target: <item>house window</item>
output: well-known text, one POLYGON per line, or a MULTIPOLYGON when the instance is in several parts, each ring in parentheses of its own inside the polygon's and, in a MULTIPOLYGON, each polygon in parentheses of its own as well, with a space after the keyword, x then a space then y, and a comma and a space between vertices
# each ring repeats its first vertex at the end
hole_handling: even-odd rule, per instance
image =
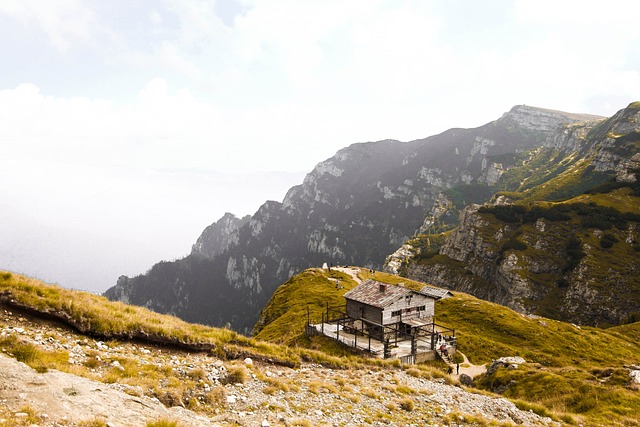
POLYGON ((426 310, 426 306, 424 305, 422 306, 417 307, 417 310, 420 311, 424 311, 426 310))
POLYGON ((401 315, 402 311, 403 310, 396 310, 398 311, 393 311, 391 314, 392 317, 396 317, 401 315))
POLYGON ((413 309, 414 308, 409 307, 411 308, 408 308, 404 309, 404 313, 411 313, 413 309))

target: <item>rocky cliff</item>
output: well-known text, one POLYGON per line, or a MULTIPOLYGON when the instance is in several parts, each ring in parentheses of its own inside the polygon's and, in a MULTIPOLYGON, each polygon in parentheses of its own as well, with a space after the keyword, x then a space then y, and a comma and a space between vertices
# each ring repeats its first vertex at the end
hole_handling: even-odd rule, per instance
POLYGON ((250 218, 239 219, 229 214, 207 228, 194 246, 192 254, 181 260, 156 264, 144 275, 132 278, 122 276, 116 285, 106 292, 106 296, 175 315, 191 321, 221 326, 228 323, 237 330, 249 332, 257 319, 259 311, 279 284, 303 269, 325 263, 352 264, 381 269, 386 256, 414 234, 418 228, 450 228, 457 223, 457 210, 472 202, 484 202, 495 192, 494 188, 504 173, 521 162, 521 157, 545 144, 560 125, 591 118, 525 106, 517 106, 497 120, 475 129, 453 129, 429 138, 408 142, 390 140, 355 144, 341 150, 333 157, 317 165, 306 177, 301 185, 291 188, 282 202, 268 201, 250 218), (425 221, 425 214, 431 211, 433 220, 425 221))
POLYGON ((522 167, 512 168, 496 185, 512 191, 498 194, 488 206, 470 205, 461 212, 459 227, 445 235, 438 235, 442 241, 436 251, 428 252, 418 244, 429 238, 428 233, 408 242, 388 260, 387 268, 405 273, 410 278, 469 293, 481 298, 502 304, 524 313, 531 313, 582 324, 597 325, 617 324, 635 320, 640 316, 640 186, 637 179, 640 168, 640 103, 634 103, 607 120, 565 125, 527 158, 522 167))

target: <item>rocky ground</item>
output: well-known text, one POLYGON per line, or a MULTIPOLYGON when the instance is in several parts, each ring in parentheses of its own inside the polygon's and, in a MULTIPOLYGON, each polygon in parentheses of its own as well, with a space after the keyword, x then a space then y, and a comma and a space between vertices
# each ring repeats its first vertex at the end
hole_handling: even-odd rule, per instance
POLYGON ((179 426, 396 426, 476 425, 491 422, 495 425, 554 425, 551 420, 519 409, 508 400, 471 392, 445 378, 427 379, 419 369, 383 368, 373 367, 362 370, 352 368, 334 369, 308 364, 295 369, 250 361, 224 361, 205 353, 192 353, 134 343, 102 342, 75 333, 65 327, 37 319, 0 307, 0 340, 15 336, 42 349, 68 352, 68 363, 59 371, 37 372, 6 354, 0 357, 0 426, 146 426, 148 422, 160 419, 176 421, 179 426), (156 380, 148 378, 149 366, 167 375, 156 380))

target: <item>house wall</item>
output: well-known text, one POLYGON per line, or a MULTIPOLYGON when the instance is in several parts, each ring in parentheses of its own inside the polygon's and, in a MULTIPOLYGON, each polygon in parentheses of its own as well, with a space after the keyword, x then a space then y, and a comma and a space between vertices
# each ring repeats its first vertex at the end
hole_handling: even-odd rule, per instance
POLYGON ((354 301, 350 300, 346 300, 346 311, 348 316, 354 319, 362 319, 377 323, 378 324, 382 324, 382 309, 371 306, 354 301))
POLYGON ((406 320, 415 318, 419 318, 423 319, 428 318, 433 318, 435 307, 435 299, 419 294, 413 294, 410 299, 402 298, 385 308, 382 313, 382 324, 386 325, 396 323, 401 320, 406 320), (402 316, 392 316, 393 312, 397 311, 402 311, 402 316), (425 311, 419 311, 416 309, 421 306, 425 306, 425 311))

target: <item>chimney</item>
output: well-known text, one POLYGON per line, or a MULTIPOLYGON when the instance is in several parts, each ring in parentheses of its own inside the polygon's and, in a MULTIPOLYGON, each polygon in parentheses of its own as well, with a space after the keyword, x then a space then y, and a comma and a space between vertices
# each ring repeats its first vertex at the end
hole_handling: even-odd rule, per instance
POLYGON ((386 290, 386 285, 382 283, 380 283, 379 286, 379 292, 384 293, 386 290))

